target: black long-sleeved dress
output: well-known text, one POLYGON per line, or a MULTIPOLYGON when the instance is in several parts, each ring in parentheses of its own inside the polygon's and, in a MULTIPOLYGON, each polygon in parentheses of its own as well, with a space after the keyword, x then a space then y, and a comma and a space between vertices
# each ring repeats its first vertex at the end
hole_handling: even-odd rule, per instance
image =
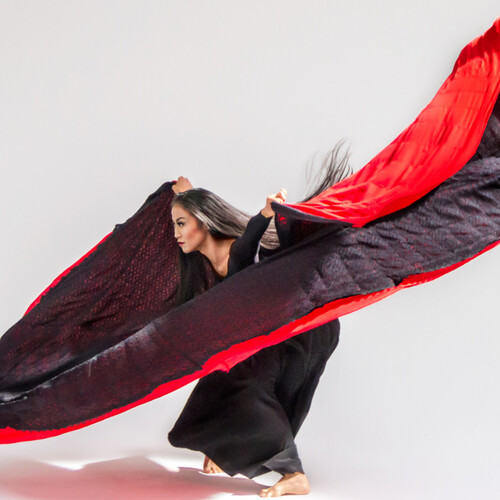
MULTIPOLYGON (((168 438, 172 445, 201 451, 229 475, 240 473, 251 478, 272 470, 283 474, 303 471, 294 439, 308 412, 316 388, 327 361, 338 344, 340 326, 339 321, 335 320, 276 345, 263 349, 235 366, 228 372, 216 371, 200 380, 193 391, 168 438)), ((258 249, 259 242, 271 220, 259 213, 250 220, 243 235, 232 243, 228 265, 228 277, 253 263, 258 249)))

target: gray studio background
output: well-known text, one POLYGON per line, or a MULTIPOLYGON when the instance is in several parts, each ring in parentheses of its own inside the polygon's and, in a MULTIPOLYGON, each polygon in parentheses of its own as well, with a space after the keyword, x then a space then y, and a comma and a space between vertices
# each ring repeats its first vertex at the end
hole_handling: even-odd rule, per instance
MULTIPOLYGON (((451 70, 462 46, 488 29, 500 13, 497 0, 458 3, 453 1, 262 1, 26 1, 0 0, 0 272, 1 286, 0 333, 9 328, 50 281, 90 249, 118 223, 127 219, 162 182, 184 175, 253 214, 262 208, 267 194, 286 186, 291 203, 305 194, 305 165, 319 160, 340 139, 345 138, 352 152, 351 163, 357 170, 398 135, 427 104, 451 70)), ((498 316, 499 248, 438 280, 400 293, 342 320, 341 342, 324 375, 310 414, 296 441, 317 498, 368 499, 498 499, 500 459, 500 403, 498 396, 500 345, 498 316)), ((0 447, 0 498, 58 498, 50 484, 69 472, 63 464, 86 459, 98 467, 87 483, 105 481, 112 497, 128 498, 126 491, 149 491, 127 459, 154 455, 201 465, 201 456, 170 448, 165 438, 190 391, 190 387, 85 429, 47 440, 0 447), (103 472, 110 460, 123 478, 122 487, 103 472)), ((218 491, 182 497, 185 487, 177 498, 218 498, 218 491)), ((141 466, 144 477, 158 472, 144 461, 141 466)))

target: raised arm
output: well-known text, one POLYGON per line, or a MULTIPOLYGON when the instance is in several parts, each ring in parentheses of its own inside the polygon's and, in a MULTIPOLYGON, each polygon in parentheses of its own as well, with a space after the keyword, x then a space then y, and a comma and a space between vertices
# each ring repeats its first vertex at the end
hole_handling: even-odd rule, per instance
POLYGON ((268 196, 266 202, 266 206, 256 215, 250 219, 242 236, 236 239, 231 246, 227 277, 254 263, 254 260, 257 253, 260 240, 267 229, 274 214, 271 206, 272 200, 281 203, 285 201, 287 192, 283 188, 279 193, 275 193, 268 196))
POLYGON ((188 178, 181 176, 180 176, 172 187, 172 190, 177 194, 181 192, 183 192, 193 188, 192 184, 191 183, 188 178))

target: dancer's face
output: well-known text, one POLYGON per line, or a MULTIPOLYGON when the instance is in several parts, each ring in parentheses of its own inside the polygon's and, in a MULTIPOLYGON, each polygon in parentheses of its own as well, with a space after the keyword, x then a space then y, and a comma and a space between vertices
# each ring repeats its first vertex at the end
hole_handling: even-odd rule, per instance
POLYGON ((202 246, 205 242, 209 233, 207 228, 199 223, 197 219, 189 212, 177 204, 172 207, 171 213, 174 226, 174 235, 183 252, 188 253, 195 251, 199 251, 202 246))

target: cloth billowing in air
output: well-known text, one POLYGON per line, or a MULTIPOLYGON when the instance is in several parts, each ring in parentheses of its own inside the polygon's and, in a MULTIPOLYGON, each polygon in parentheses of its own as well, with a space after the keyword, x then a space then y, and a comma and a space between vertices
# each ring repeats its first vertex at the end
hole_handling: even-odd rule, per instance
POLYGON ((182 306, 173 307, 179 279, 176 263, 178 249, 173 234, 169 205, 173 195, 170 182, 161 186, 136 213, 54 281, 23 317, 0 338, 0 442, 6 443, 48 437, 86 426, 172 391, 215 370, 227 370, 258 351, 333 320, 405 288, 437 278, 497 245, 500 240, 500 155, 498 146, 500 108, 496 103, 500 87, 500 18, 485 34, 466 45, 444 85, 415 121, 396 139, 361 170, 304 204, 275 205, 277 227, 283 250, 238 273, 182 306))

